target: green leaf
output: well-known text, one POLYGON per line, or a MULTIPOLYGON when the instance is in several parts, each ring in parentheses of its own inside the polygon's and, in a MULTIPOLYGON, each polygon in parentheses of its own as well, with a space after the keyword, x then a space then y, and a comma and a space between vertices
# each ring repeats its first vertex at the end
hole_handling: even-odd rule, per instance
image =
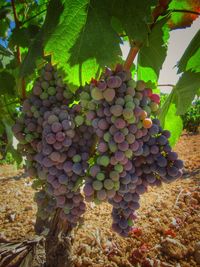
POLYGON ((91 0, 88 10, 87 19, 85 24, 76 42, 70 50, 71 55, 69 61, 71 66, 78 64, 82 64, 86 60, 95 58, 98 64, 102 67, 106 65, 110 65, 118 62, 119 58, 119 55, 121 55, 121 50, 119 45, 121 41, 119 37, 113 29, 110 22, 111 18, 110 18, 109 14, 105 8, 105 1, 101 1, 91 0))
POLYGON ((178 69, 178 73, 180 73, 190 69, 198 71, 198 69, 200 65, 200 61, 199 57, 200 51, 200 29, 193 38, 184 53, 177 65, 178 69))
POLYGON ((7 94, 11 95, 15 94, 15 85, 16 85, 14 76, 7 71, 4 71, 0 72, 0 95, 7 94))
MULTIPOLYGON (((74 91, 80 84, 80 79, 84 85, 84 83, 90 81, 91 77, 94 77, 98 69, 98 65, 94 56, 87 58, 91 50, 90 43, 93 40, 86 40, 87 37, 84 31, 89 32, 85 27, 89 16, 87 8, 88 0, 82 0, 84 1, 76 0, 65 0, 64 11, 60 23, 58 26, 54 35, 52 35, 45 47, 45 54, 49 55, 50 53, 52 56, 52 60, 53 64, 57 64, 66 74, 65 79, 69 85, 70 89, 74 91), (83 39, 83 44, 79 37, 80 33, 83 39), (75 45, 78 48, 75 52, 75 45), (72 50, 70 55, 69 49, 72 50), (88 46, 85 49, 84 45, 88 46), (83 53, 86 51, 87 55, 83 53), (74 44, 74 49, 72 48, 74 44)), ((96 28, 92 29, 97 32, 96 28)))
POLYGON ((138 55, 138 79, 141 79, 145 81, 152 80, 150 81, 156 82, 158 78, 160 70, 161 70, 162 66, 167 54, 167 42, 169 38, 169 29, 166 23, 168 19, 168 15, 156 23, 151 32, 148 39, 148 44, 144 45, 143 46, 140 51, 138 55))
POLYGON ((190 70, 194 72, 200 72, 200 47, 196 52, 189 60, 187 64, 186 70, 190 70))
POLYGON ((173 90, 166 100, 162 107, 159 117, 161 124, 161 125, 164 129, 168 129, 171 133, 170 141, 170 145, 174 146, 175 144, 178 140, 182 132, 183 126, 182 120, 180 116, 176 115, 176 106, 174 102, 176 101, 176 95, 174 92, 174 88, 173 90))
POLYGON ((180 115, 184 114, 187 110, 195 96, 200 88, 200 75, 199 73, 195 73, 188 71, 186 72, 183 73, 183 74, 180 78, 175 87, 174 92, 177 96, 175 103, 177 106, 177 114, 180 115))
MULTIPOLYGON (((30 74, 34 71, 34 69, 36 66, 36 60, 41 57, 42 57, 43 53, 43 49, 48 40, 52 37, 55 30, 59 24, 60 22, 60 18, 64 8, 63 1, 65 0, 50 0, 47 10, 47 12, 45 20, 43 25, 40 31, 36 36, 30 47, 26 57, 24 59, 21 66, 20 70, 20 74, 23 78, 24 77, 30 74)), ((57 41, 61 42, 61 39, 57 41)))
POLYGON ((171 12, 172 10, 171 18, 169 22, 169 25, 171 29, 179 29, 183 28, 190 27, 193 21, 198 18, 198 15, 193 13, 187 12, 183 12, 184 10, 193 11, 199 12, 199 0, 173 0, 170 2, 169 9, 171 12), (181 10, 181 12, 177 12, 176 10, 181 10))
POLYGON ((141 1, 135 0, 116 0, 118 1, 112 0, 114 1, 106 1, 105 5, 104 6, 111 10, 111 16, 114 16, 120 21, 123 28, 125 32, 126 32, 130 39, 137 41, 142 41, 146 40, 149 31, 149 27, 148 24, 153 22, 152 13, 152 7, 157 5, 158 1, 156 0, 141 1))

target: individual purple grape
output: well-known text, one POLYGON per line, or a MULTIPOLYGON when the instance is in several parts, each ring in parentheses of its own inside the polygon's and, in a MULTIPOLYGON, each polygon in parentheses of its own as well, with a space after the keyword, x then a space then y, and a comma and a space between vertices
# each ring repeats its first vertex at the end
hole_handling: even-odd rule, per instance
POLYGON ((121 86, 122 82, 121 78, 118 76, 111 76, 107 78, 107 86, 110 88, 117 88, 121 86))
POLYGON ((51 128, 54 133, 57 133, 61 131, 62 129, 62 124, 58 122, 54 122, 51 127, 51 128))
POLYGON ((63 142, 65 138, 65 134, 62 132, 57 132, 56 135, 56 140, 59 142, 63 142))
POLYGON ((157 162, 158 166, 162 167, 166 167, 168 162, 167 163, 167 159, 163 156, 162 155, 157 158, 157 162))
POLYGON ((169 152, 167 156, 168 159, 172 161, 174 161, 178 159, 178 156, 176 152, 169 152))
POLYGON ((47 143, 50 144, 54 144, 56 141, 55 135, 51 133, 50 133, 46 135, 46 139, 45 137, 47 143))
POLYGON ((152 145, 154 146, 151 146, 150 150, 151 154, 155 155, 159 153, 159 147, 156 145, 152 145))
POLYGON ((182 169, 184 165, 182 160, 177 159, 177 160, 174 161, 174 166, 179 169, 182 169))
POLYGON ((122 134, 124 133, 122 133, 118 131, 118 133, 117 131, 114 135, 114 141, 117 143, 121 143, 125 140, 125 136, 122 134))
POLYGON ((84 188, 83 189, 84 192, 86 196, 90 196, 93 195, 94 191, 93 187, 89 184, 85 184, 84 188))
POLYGON ((157 139, 157 143, 160 145, 166 145, 168 142, 167 137, 166 137, 163 135, 159 136, 157 139))

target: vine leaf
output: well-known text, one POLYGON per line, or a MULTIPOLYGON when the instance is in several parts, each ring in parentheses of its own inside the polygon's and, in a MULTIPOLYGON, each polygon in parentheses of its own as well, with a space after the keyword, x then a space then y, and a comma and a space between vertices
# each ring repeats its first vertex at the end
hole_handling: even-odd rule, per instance
POLYGON ((176 97, 175 89, 173 89, 171 93, 166 100, 162 107, 159 117, 161 124, 161 125, 164 129, 168 129, 171 132, 170 143, 171 146, 174 146, 181 134, 183 129, 183 125, 181 117, 176 114, 176 104, 175 104, 177 96, 176 97))
POLYGON ((195 73, 188 71, 187 71, 183 73, 183 74, 180 78, 175 87, 174 92, 177 96, 175 103, 177 107, 177 114, 180 115, 184 114, 187 110, 195 96, 198 92, 200 88, 200 77, 199 73, 195 73))
POLYGON ((106 65, 110 65, 119 61, 119 55, 121 55, 121 52, 119 44, 121 43, 121 39, 114 30, 111 25, 111 19, 104 5, 104 1, 96 1, 91 1, 88 9, 88 13, 86 22, 76 42, 70 50, 71 55, 69 61, 70 65, 74 65, 82 63, 90 58, 95 58, 98 64, 103 67, 106 65))
POLYGON ((200 71, 200 29, 193 38, 184 53, 177 65, 178 67, 178 73, 184 72, 186 70, 199 71, 200 71))
POLYGON ((0 95, 7 94, 13 96, 11 95, 15 94, 15 85, 16 85, 14 76, 7 71, 4 71, 0 72, 0 82, 1 86, 0 91, 0 95))
MULTIPOLYGON (((178 29, 183 28, 190 27, 192 23, 198 16, 198 15, 187 12, 173 12, 171 16, 171 18, 169 22, 169 26, 172 30, 174 29, 178 29)), ((169 10, 184 10, 200 12, 200 7, 199 0, 172 0, 170 4, 169 5, 169 10)))
POLYGON ((144 45, 143 46, 140 50, 138 56, 138 79, 141 79, 146 81, 150 80, 154 82, 156 82, 158 78, 162 65, 166 57, 167 53, 167 42, 169 38, 169 29, 166 23, 168 19, 168 15, 156 23, 153 28, 152 31, 149 35, 148 44, 144 45))
POLYGON ((116 0, 118 1, 112 0, 114 1, 109 1, 109 3, 104 3, 108 5, 103 5, 109 8, 108 9, 111 9, 111 16, 115 17, 120 21, 123 28, 131 40, 133 40, 143 42, 147 37, 149 31, 148 24, 153 22, 152 9, 152 7, 154 7, 158 4, 158 0, 143 1, 133 0, 116 0), (110 8, 109 7, 110 4, 110 8))
POLYGON ((34 71, 34 69, 36 66, 36 60, 41 57, 42 57, 44 47, 48 40, 50 39, 58 25, 60 20, 61 15, 63 11, 63 4, 61 0, 50 0, 47 10, 47 12, 45 20, 43 25, 41 29, 31 44, 28 52, 21 65, 20 72, 20 76, 24 77, 30 74, 34 71))

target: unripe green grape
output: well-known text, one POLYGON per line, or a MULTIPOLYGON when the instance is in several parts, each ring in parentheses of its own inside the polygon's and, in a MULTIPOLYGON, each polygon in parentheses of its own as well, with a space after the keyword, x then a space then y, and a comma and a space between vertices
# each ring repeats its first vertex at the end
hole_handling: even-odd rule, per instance
POLYGON ((139 121, 137 124, 137 128, 140 129, 143 127, 142 121, 139 121))
POLYGON ((42 99, 43 100, 48 99, 48 93, 44 92, 40 95, 41 100, 42 99))
POLYGON ((118 172, 119 173, 121 173, 123 170, 123 165, 119 164, 117 164, 114 166, 114 170, 118 172))
POLYGON ((108 190, 110 190, 114 188, 114 182, 110 179, 105 179, 104 182, 104 188, 108 190))
POLYGON ((109 173, 109 177, 114 181, 119 181, 119 173, 116 171, 112 171, 109 173))
POLYGON ((120 131, 126 136, 129 132, 128 128, 124 127, 126 128, 121 129, 120 131))
POLYGON ((94 100, 99 101, 97 100, 102 100, 103 98, 103 94, 101 90, 100 90, 96 87, 94 87, 91 91, 91 95, 94 100))
POLYGON ((129 87, 135 88, 136 86, 136 81, 135 81, 132 79, 127 82, 127 83, 129 87))
POLYGON ((125 102, 127 103, 128 102, 132 102, 133 101, 133 97, 130 95, 126 95, 124 98, 125 102))
POLYGON ((150 105, 151 110, 154 112, 158 110, 159 109, 159 105, 157 103, 153 102, 151 102, 150 105))
POLYGON ((91 110, 96 110, 96 104, 95 103, 91 101, 91 102, 88 103, 88 109, 91 110))
POLYGON ((136 89, 138 91, 143 91, 146 87, 146 83, 144 81, 140 80, 138 82, 137 80, 136 89))
POLYGON ((81 92, 80 97, 81 101, 84 100, 90 100, 90 95, 86 92, 81 92))
POLYGON ((94 198, 94 203, 97 205, 101 204, 103 202, 97 198, 94 198))
POLYGON ((105 174, 103 172, 99 172, 96 176, 97 180, 102 181, 105 179, 105 174))
POLYGON ((127 102, 126 101, 125 108, 127 108, 134 109, 135 107, 135 103, 131 101, 127 102))
POLYGON ((149 106, 145 106, 143 109, 147 112, 147 115, 150 115, 151 113, 151 108, 149 106))
POLYGON ((77 154, 78 155, 74 155, 72 159, 73 161, 73 162, 77 163, 81 161, 81 156, 77 154))
POLYGON ((81 105, 83 108, 87 108, 88 106, 88 102, 89 104, 88 100, 86 100, 82 99, 81 101, 81 105))
POLYGON ((130 159, 131 159, 133 155, 133 151, 130 149, 129 149, 125 151, 125 156, 130 159))
POLYGON ((120 186, 120 185, 119 181, 115 181, 114 184, 114 190, 117 191, 119 190, 120 186))
POLYGON ((127 119, 129 120, 130 119, 133 117, 133 110, 129 109, 130 108, 125 108, 123 111, 123 115, 124 119, 128 120, 127 119))
POLYGON ((64 90, 63 94, 64 98, 69 99, 71 99, 73 95, 73 93, 68 90, 64 90))
POLYGON ((108 166, 109 162, 110 162, 109 157, 104 155, 105 156, 98 157, 99 159, 99 164, 105 167, 108 166))
POLYGON ((127 119, 127 121, 130 125, 131 124, 135 123, 136 119, 134 115, 133 116, 133 117, 129 119, 127 119))
POLYGON ((47 89, 48 94, 52 96, 56 94, 56 90, 54 86, 53 88, 52 86, 47 89))
POLYGON ((101 181, 97 180, 95 180, 92 184, 92 185, 95 191, 96 190, 97 191, 102 189, 103 187, 103 183, 101 181))
POLYGON ((108 144, 110 151, 114 153, 115 152, 116 152, 118 148, 115 142, 109 142, 108 144))
POLYGON ((103 137, 104 141, 109 142, 111 138, 111 134, 108 132, 106 132, 103 137))
POLYGON ((45 81, 44 80, 41 84, 42 89, 46 90, 49 86, 49 83, 45 81))
POLYGON ((75 121, 76 125, 80 126, 81 125, 84 123, 84 117, 80 115, 78 115, 75 117, 75 121))
POLYGON ((117 118, 115 116, 111 116, 111 122, 114 123, 115 122, 117 118))
POLYGON ((35 111, 33 114, 35 118, 39 118, 40 116, 40 115, 39 111, 35 111))

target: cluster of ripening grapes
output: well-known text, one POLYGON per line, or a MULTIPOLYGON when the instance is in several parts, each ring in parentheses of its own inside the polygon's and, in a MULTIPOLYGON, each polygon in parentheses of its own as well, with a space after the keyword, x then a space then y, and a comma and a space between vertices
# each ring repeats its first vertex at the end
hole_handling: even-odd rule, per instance
POLYGON ((51 65, 47 64, 35 84, 32 92, 24 102, 22 114, 13 128, 14 133, 20 142, 19 147, 27 159, 29 174, 37 178, 37 184, 40 189, 36 194, 36 200, 38 204, 38 215, 44 219, 51 217, 56 208, 61 208, 60 218, 68 222, 71 227, 75 227, 85 210, 84 196, 86 201, 93 201, 97 204, 107 200, 113 207, 112 212, 113 223, 111 228, 122 236, 128 236, 136 216, 135 212, 139 207, 140 195, 146 192, 148 186, 159 186, 163 182, 169 183, 180 177, 182 173, 183 163, 169 145, 170 132, 162 129, 158 119, 154 118, 159 110, 160 98, 149 89, 143 81, 134 81, 131 77, 131 73, 118 66, 114 72, 106 68, 99 81, 92 80, 90 84, 77 90, 76 94, 72 95, 63 83, 57 72, 51 65), (84 180, 83 193, 80 186, 84 180))

